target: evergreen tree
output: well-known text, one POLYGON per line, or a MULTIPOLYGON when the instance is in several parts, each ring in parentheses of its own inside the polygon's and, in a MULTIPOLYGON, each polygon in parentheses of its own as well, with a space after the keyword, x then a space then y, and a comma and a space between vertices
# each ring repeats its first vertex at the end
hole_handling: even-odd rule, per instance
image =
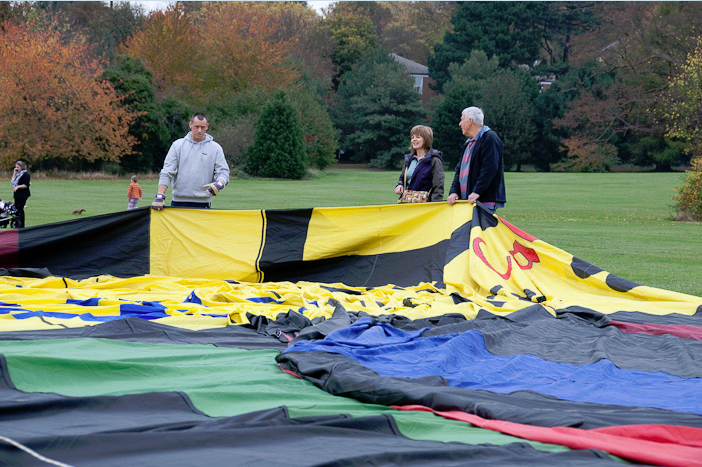
POLYGON ((306 161, 302 131, 297 110, 291 102, 284 91, 279 90, 274 95, 263 111, 257 125, 255 139, 248 152, 247 169, 250 173, 264 177, 295 179, 302 179, 306 174, 306 161))
POLYGON ((418 93, 413 87, 413 81, 404 67, 393 60, 390 55, 377 48, 368 50, 344 77, 338 91, 336 106, 332 114, 337 126, 342 132, 341 147, 354 161, 367 162, 379 167, 394 167, 407 150, 410 130, 413 126, 425 122, 425 116, 418 93))
POLYGON ((500 69, 491 80, 484 82, 482 89, 483 97, 478 101, 487 113, 487 124, 498 132, 505 145, 504 159, 505 167, 521 171, 522 164, 532 162, 538 154, 534 145, 537 139, 537 117, 535 102, 539 92, 538 83, 524 70, 500 69))
POLYGON ((468 58, 472 50, 482 50, 489 56, 497 56, 502 67, 514 64, 533 64, 539 55, 543 30, 537 27, 537 19, 544 16, 548 9, 548 2, 523 2, 499 1, 497 2, 464 2, 453 19, 454 31, 445 35, 444 42, 435 46, 435 54, 429 58, 430 73, 440 87, 450 79, 448 67, 452 63, 461 63, 468 58))
POLYGON ((304 89, 294 89, 290 94, 290 98, 299 112, 305 150, 306 155, 309 166, 322 170, 326 168, 336 160, 336 152, 338 148, 338 138, 332 121, 327 111, 312 93, 304 89))
POLYGON ((538 92, 538 85, 525 71, 500 68, 496 56, 489 60, 483 51, 473 51, 467 61, 461 65, 452 64, 449 68, 451 79, 445 85, 445 99, 438 108, 433 123, 436 140, 436 146, 442 148, 445 154, 444 160, 450 164, 455 164, 460 154, 459 148, 465 140, 458 126, 462 109, 471 106, 481 107, 485 114, 485 124, 497 132, 505 144, 505 167, 508 168, 516 164, 517 170, 521 170, 521 164, 532 160, 534 156, 534 145, 537 134, 535 103, 538 92))
POLYGON ((117 92, 123 98, 121 105, 138 115, 129 128, 129 133, 135 137, 138 142, 134 147, 134 153, 124 156, 120 162, 120 166, 124 171, 129 173, 159 170, 171 143, 171 133, 165 123, 166 119, 161 105, 155 101, 152 73, 145 68, 141 59, 119 54, 110 67, 104 72, 103 77, 109 80, 117 92))
POLYGON ((453 64, 449 66, 449 74, 451 78, 446 84, 444 97, 442 102, 436 109, 432 123, 435 139, 435 146, 444 152, 444 161, 453 166, 458 160, 460 149, 466 138, 462 134, 458 124, 463 109, 471 105, 479 106, 477 103, 480 97, 477 82, 483 81, 496 73, 499 67, 498 59, 494 55, 490 60, 483 51, 473 51, 463 65, 453 64))
POLYGON ((535 122, 538 136, 533 147, 533 156, 531 162, 537 170, 546 172, 550 171, 551 164, 559 161, 563 155, 563 148, 561 144, 563 133, 553 126, 552 120, 561 116, 563 111, 563 96, 558 89, 560 83, 556 82, 547 89, 539 93, 535 100, 536 114, 535 122))
POLYGON ((429 57, 430 74, 437 82, 440 89, 449 78, 448 68, 451 63, 462 63, 473 50, 482 50, 490 56, 497 56, 502 67, 512 67, 516 65, 528 65, 533 68, 538 61, 542 62, 533 73, 559 73, 567 71, 573 45, 573 38, 578 34, 589 30, 597 23, 592 2, 534 2, 499 1, 495 2, 464 2, 452 20, 454 26, 453 31, 446 34, 443 42, 434 47, 434 55, 429 57))

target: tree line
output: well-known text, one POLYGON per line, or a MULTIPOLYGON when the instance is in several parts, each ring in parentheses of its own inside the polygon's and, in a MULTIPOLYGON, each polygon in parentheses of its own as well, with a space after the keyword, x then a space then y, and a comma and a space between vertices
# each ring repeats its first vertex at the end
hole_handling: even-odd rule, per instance
POLYGON ((147 15, 141 7, 124 2, 0 2, 0 132, 5 136, 0 144, 0 161, 6 165, 23 158, 39 169, 142 171, 159 170, 171 141, 184 135, 190 112, 203 111, 211 118, 210 131, 222 145, 231 165, 246 174, 302 178, 309 167, 323 169, 338 159, 394 168, 407 150, 409 129, 416 124, 429 124, 435 130, 435 146, 445 152, 447 165, 455 164, 463 138, 457 126, 461 109, 471 104, 484 108, 487 124, 504 138, 506 169, 521 170, 526 164, 542 171, 606 172, 618 168, 665 171, 684 166, 700 154, 702 93, 699 86, 701 8, 694 2, 334 2, 320 16, 303 2, 179 2, 147 15), (391 57, 391 52, 428 66, 436 96, 423 103, 405 68, 391 57))

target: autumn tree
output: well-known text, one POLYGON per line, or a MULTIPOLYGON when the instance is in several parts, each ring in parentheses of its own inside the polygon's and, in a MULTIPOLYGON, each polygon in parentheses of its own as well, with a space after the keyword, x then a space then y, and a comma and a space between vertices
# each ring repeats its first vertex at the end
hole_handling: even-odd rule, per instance
POLYGON ((687 58, 678 75, 672 77, 663 98, 665 103, 664 120, 668 136, 679 139, 685 143, 686 151, 692 158, 691 170, 687 171, 685 183, 677 192, 675 197, 678 214, 689 216, 697 220, 702 220, 702 38, 699 38, 698 46, 687 58))
POLYGON ((169 94, 184 98, 189 96, 190 91, 198 88, 199 82, 198 72, 204 64, 207 57, 202 51, 200 37, 184 5, 180 2, 176 2, 164 11, 153 12, 144 24, 123 46, 121 52, 142 59, 148 68, 153 74, 154 84, 161 95, 169 94))
POLYGON ((86 162, 105 161, 118 161, 124 156, 131 153, 135 140, 128 132, 129 125, 134 118, 133 114, 119 106, 119 99, 109 82, 102 80, 103 68, 99 62, 91 58, 85 45, 78 43, 64 43, 58 33, 32 30, 31 26, 14 26, 6 23, 0 34, 0 132, 4 137, 4 143, 0 147, 0 160, 5 166, 19 158, 47 167, 84 168, 86 162))
POLYGON ((272 19, 277 10, 269 10, 266 5, 255 2, 207 2, 197 12, 190 13, 186 6, 179 2, 168 7, 166 11, 152 14, 140 32, 127 41, 124 50, 127 54, 142 58, 149 69, 153 72, 156 85, 163 93, 174 92, 179 96, 186 96, 195 104, 222 103, 233 94, 255 88, 270 92, 279 87, 285 87, 300 77, 299 73, 288 59, 293 44, 292 40, 276 37, 278 23, 272 19))
POLYGON ((334 89, 338 88, 344 74, 349 71, 352 67, 369 48, 374 48, 378 46, 378 35, 371 18, 371 10, 374 6, 372 2, 345 1, 335 3, 323 22, 323 26, 329 29, 333 39, 334 47, 331 58, 335 68, 335 72, 332 80, 334 89))
MULTIPOLYGON (((689 32, 702 30, 702 11, 694 4, 687 2, 593 2, 592 9, 598 20, 595 25, 575 38, 571 54, 571 72, 566 76, 559 77, 560 88, 564 94, 562 114, 553 120, 555 127, 568 133, 563 137, 579 142, 571 147, 580 147, 584 141, 606 148, 612 145, 618 158, 624 163, 636 163, 644 166, 655 164, 656 170, 671 170, 671 165, 680 164, 682 154, 675 140, 666 135, 663 117, 666 105, 661 96, 667 85, 669 76, 677 74, 686 57, 695 47, 695 35, 689 32)), ((606 157, 607 149, 601 154, 606 157)))
POLYGON ((581 136, 574 136, 564 139, 562 142, 566 155, 563 159, 552 166, 552 171, 579 172, 609 172, 616 165, 620 162, 617 153, 617 149, 612 143, 605 143, 595 140, 589 140, 581 136))
POLYGON ((320 85, 325 91, 329 86, 331 77, 333 73, 333 65, 331 58, 334 49, 332 36, 328 28, 322 27, 322 20, 311 8, 307 7, 301 2, 269 2, 265 4, 271 23, 276 23, 269 38, 275 43, 282 42, 290 44, 289 51, 290 58, 301 65, 303 77, 306 83, 314 81, 320 85))
POLYGON ((702 221, 702 157, 696 157, 691 162, 691 168, 687 171, 683 186, 675 190, 675 194, 673 198, 676 202, 677 220, 691 220, 702 221))
POLYGON ((5 23, 20 24, 26 22, 32 9, 32 6, 30 2, 18 2, 2 1, 0 4, 0 29, 4 29, 5 23))
POLYGON ((254 87, 270 92, 280 87, 287 87, 299 77, 299 73, 288 60, 293 44, 292 40, 284 38, 275 39, 275 33, 279 25, 271 19, 276 13, 263 4, 252 2, 212 2, 204 5, 200 12, 201 18, 198 28, 208 51, 207 65, 202 69, 202 87, 205 92, 219 99, 228 92, 237 92, 249 87, 254 87))
POLYGON ((156 98, 159 102, 167 96, 175 96, 187 101, 194 108, 205 110, 211 122, 210 131, 222 145, 229 159, 236 164, 246 158, 248 149, 254 141, 254 126, 271 94, 278 89, 284 89, 305 114, 301 115, 307 159, 316 167, 325 168, 333 159, 337 143, 335 133, 327 112, 321 103, 330 86, 331 59, 326 53, 332 51, 332 42, 327 29, 320 27, 321 19, 303 5, 292 2, 207 2, 192 4, 179 2, 162 13, 153 13, 142 30, 126 43, 124 50, 128 55, 141 58, 148 70, 152 71, 157 88, 156 98))
POLYGON ((426 64, 428 56, 432 53, 435 45, 442 42, 445 34, 451 31, 452 27, 451 19, 460 5, 458 2, 440 1, 433 2, 423 1, 413 2, 383 1, 378 3, 381 8, 387 9, 388 13, 384 16, 374 15, 370 17, 375 23, 380 45, 383 49, 420 63, 426 64))
POLYGON ((665 103, 663 113, 663 120, 665 124, 668 136, 681 139, 686 142, 688 153, 693 157, 702 157, 702 37, 699 46, 689 55, 676 76, 671 77, 668 87, 663 98, 665 103))
POLYGON ((566 131, 561 142, 564 155, 563 161, 554 166, 554 170, 562 171, 607 172, 620 160, 616 144, 619 136, 616 122, 625 117, 618 93, 622 88, 620 79, 616 72, 604 73, 596 62, 582 68, 573 70, 561 80, 561 85, 567 85, 577 89, 571 101, 566 103, 566 112, 561 116, 553 119, 553 127, 566 131))

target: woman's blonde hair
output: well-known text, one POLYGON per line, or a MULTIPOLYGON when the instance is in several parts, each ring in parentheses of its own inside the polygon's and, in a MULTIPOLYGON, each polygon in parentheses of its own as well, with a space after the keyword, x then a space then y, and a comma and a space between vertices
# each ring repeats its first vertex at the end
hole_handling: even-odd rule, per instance
MULTIPOLYGON (((415 135, 424 138, 425 148, 427 150, 431 148, 433 143, 433 131, 430 127, 422 125, 417 125, 412 128, 410 132, 410 138, 415 135)), ((414 154, 414 150, 410 143, 410 149, 414 154)))

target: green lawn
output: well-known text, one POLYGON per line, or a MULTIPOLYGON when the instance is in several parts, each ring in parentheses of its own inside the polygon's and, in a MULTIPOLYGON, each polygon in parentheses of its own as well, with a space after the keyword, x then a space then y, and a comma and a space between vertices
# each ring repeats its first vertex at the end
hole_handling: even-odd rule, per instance
POLYGON ((682 184, 683 175, 678 173, 655 174, 651 173, 577 174, 521 174, 507 173, 508 205, 499 215, 531 234, 603 269, 627 279, 647 285, 702 296, 702 270, 700 258, 702 247, 702 223, 677 222, 673 220, 674 213, 672 196, 675 188, 682 184))
MULTIPOLYGON (((500 216, 535 236, 601 268, 629 280, 656 287, 702 296, 702 269, 698 256, 702 246, 702 223, 673 222, 672 196, 675 188, 682 184, 683 175, 679 173, 653 174, 649 173, 577 174, 543 173, 506 173, 508 206, 498 212, 500 216)), ((235 180, 213 201, 213 207, 224 209, 272 209, 391 204, 397 201, 393 191, 399 172, 331 169, 310 180, 296 181, 263 180, 257 179, 235 180)), ((62 181, 34 180, 27 215, 28 226, 77 218, 71 211, 85 208, 85 215, 96 215, 126 209, 126 193, 129 181, 126 177, 123 181, 62 181)), ((140 181, 144 192, 143 206, 149 205, 156 190, 157 180, 140 181)), ((447 187, 453 173, 447 172, 447 187)), ((11 199, 8 185, 6 197, 11 199)))

